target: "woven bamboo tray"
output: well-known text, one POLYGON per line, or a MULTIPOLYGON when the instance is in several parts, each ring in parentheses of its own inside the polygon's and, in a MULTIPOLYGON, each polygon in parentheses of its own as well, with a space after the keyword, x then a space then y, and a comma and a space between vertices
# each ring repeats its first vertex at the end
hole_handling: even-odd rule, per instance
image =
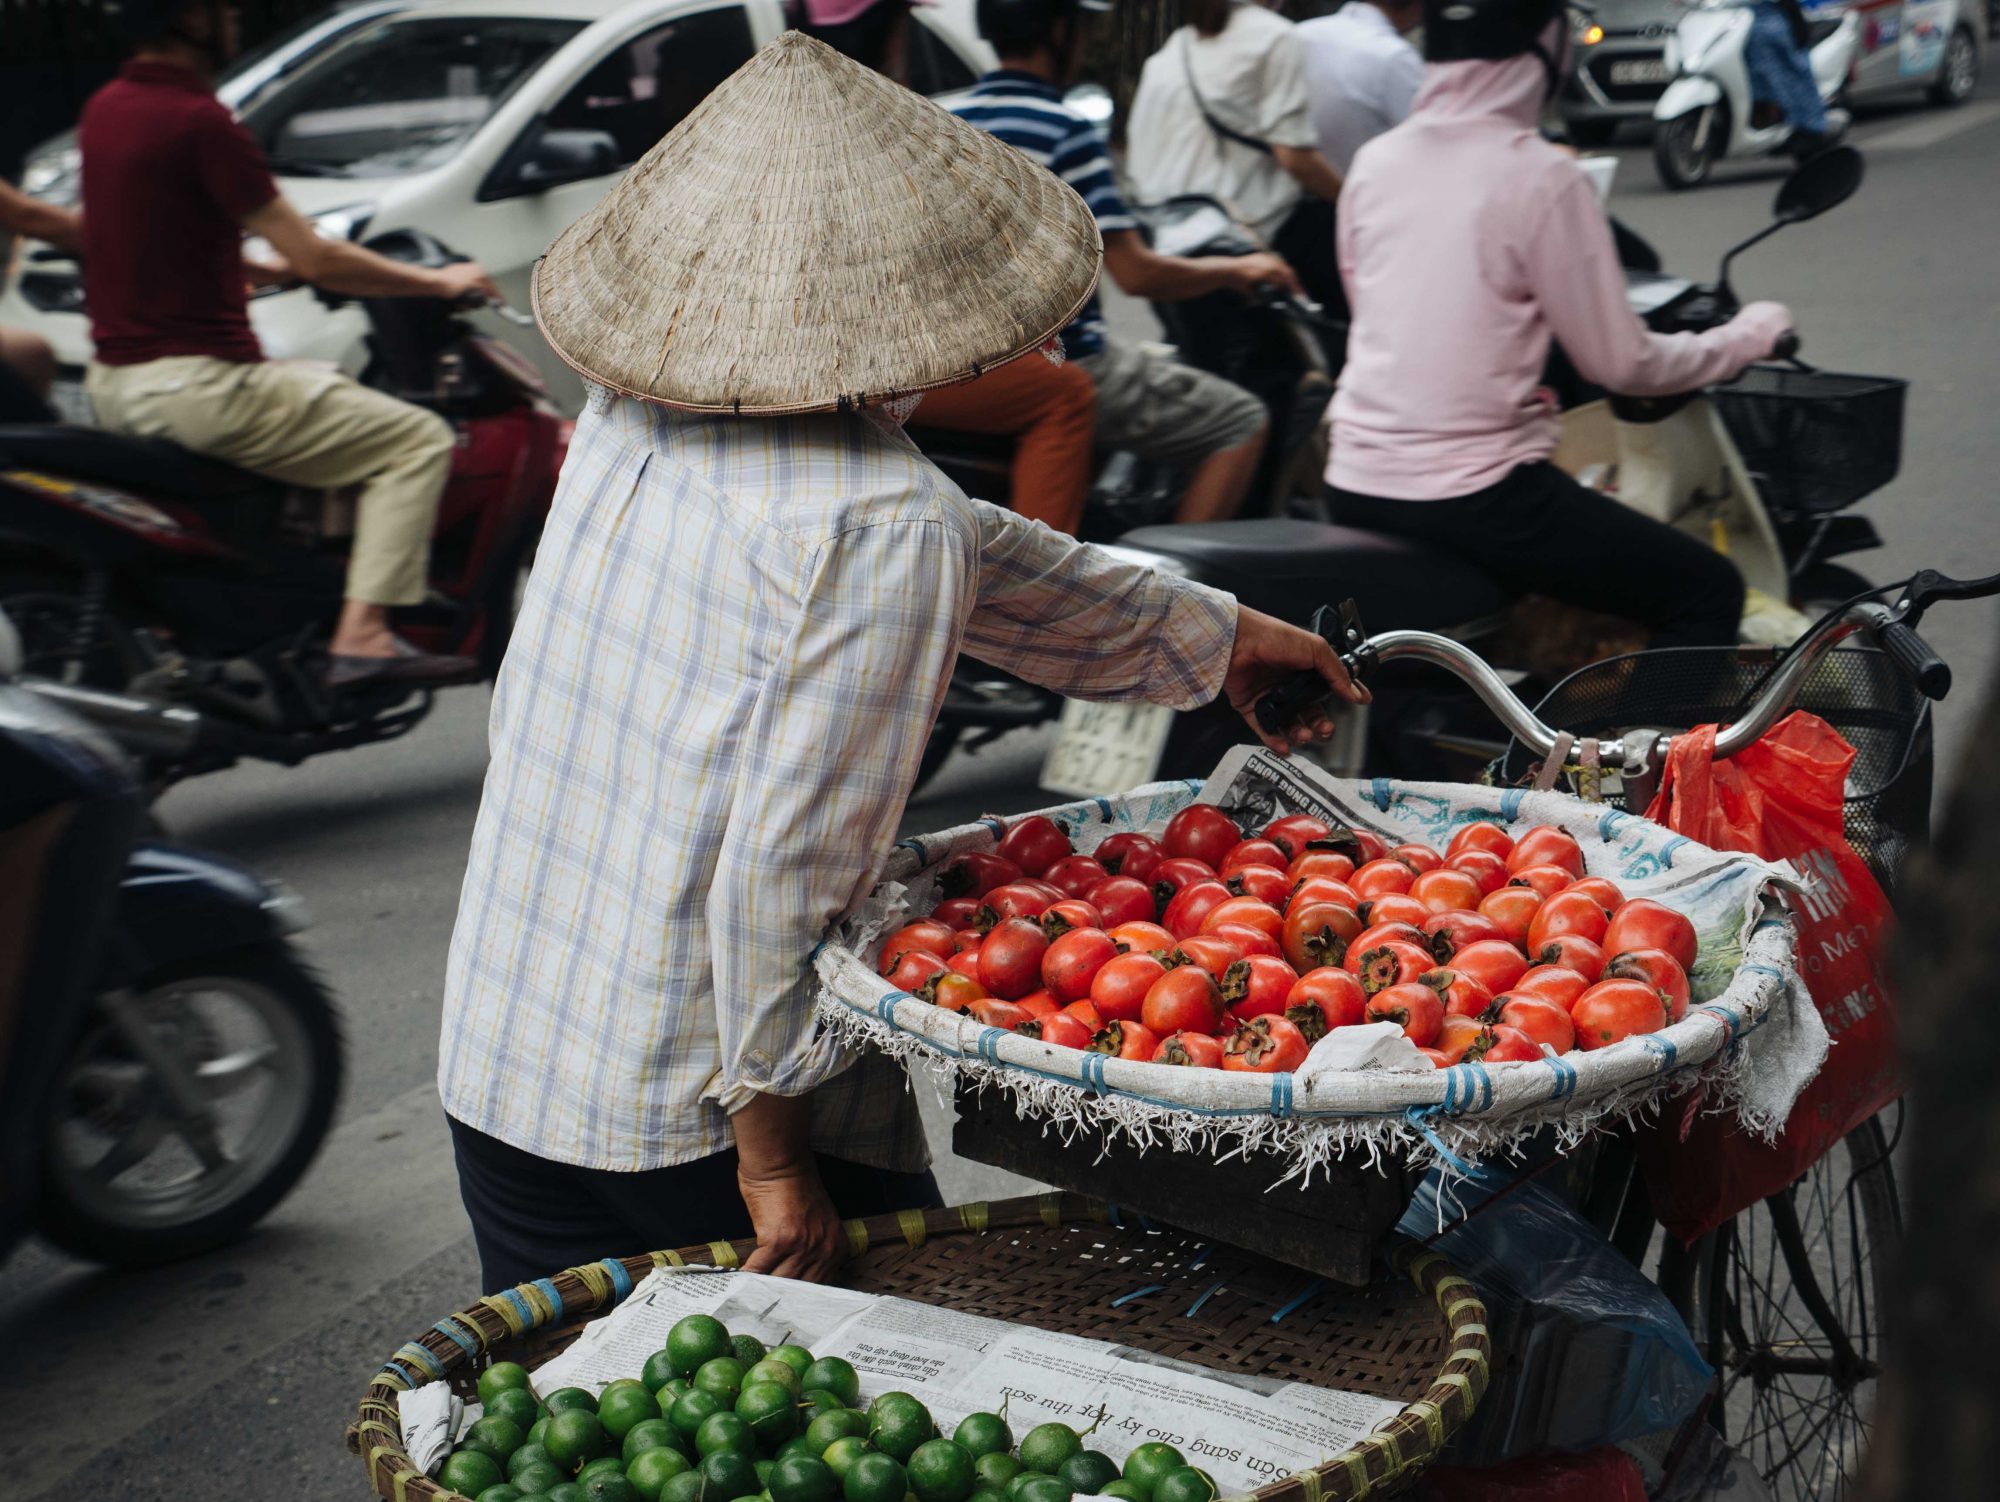
MULTIPOLYGON (((1484 1306, 1472 1288, 1433 1253, 1404 1257, 1397 1278, 1364 1290, 1336 1289, 1287 1266, 1178 1232, 1125 1223, 1115 1208, 1064 1193, 848 1222, 853 1257, 840 1281, 851 1287, 1142 1349, 1222 1371, 1261 1374, 1403 1401, 1403 1411, 1362 1441, 1310 1471, 1272 1483, 1251 1494, 1260 1502, 1348 1502, 1390 1494, 1430 1463, 1475 1407, 1487 1385, 1490 1350, 1484 1306)), ((593 1264, 483 1298, 402 1346, 372 1380, 346 1436, 378 1496, 390 1502, 459 1498, 419 1472, 401 1444, 397 1394, 440 1379, 470 1400, 478 1372, 494 1359, 543 1360, 570 1342, 588 1319, 608 1309, 656 1265, 736 1266, 755 1244, 746 1240, 593 1264)))

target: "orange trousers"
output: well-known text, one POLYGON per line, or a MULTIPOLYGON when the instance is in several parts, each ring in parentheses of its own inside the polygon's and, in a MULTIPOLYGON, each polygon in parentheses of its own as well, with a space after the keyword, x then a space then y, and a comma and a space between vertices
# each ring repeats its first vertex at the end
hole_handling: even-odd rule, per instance
POLYGON ((1033 351, 968 382, 927 392, 911 421, 920 425, 1017 438, 1011 477, 1011 510, 1073 536, 1080 524, 1093 473, 1096 391, 1090 377, 1076 364, 1056 365, 1033 351))

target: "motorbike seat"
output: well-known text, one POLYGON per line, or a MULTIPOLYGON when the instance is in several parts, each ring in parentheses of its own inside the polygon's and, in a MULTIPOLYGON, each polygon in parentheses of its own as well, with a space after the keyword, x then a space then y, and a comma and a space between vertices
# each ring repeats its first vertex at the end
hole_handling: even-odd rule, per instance
POLYGON ((165 440, 127 437, 99 429, 67 424, 33 424, 0 427, 0 468, 29 469, 65 479, 89 482, 192 501, 227 500, 283 489, 279 483, 221 461, 203 457, 165 440))
POLYGON ((1807 36, 1805 45, 1808 50, 1815 48, 1835 34, 1841 23, 1841 17, 1837 15, 1829 17, 1813 16, 1807 18, 1807 36))
POLYGON ((1460 557, 1408 539, 1290 518, 1143 527, 1119 537, 1118 546, 1142 549, 1182 560, 1197 580, 1231 591, 1244 605, 1302 624, 1317 606, 1354 598, 1365 626, 1374 631, 1396 628, 1448 631, 1502 613, 1512 601, 1505 589, 1460 557))

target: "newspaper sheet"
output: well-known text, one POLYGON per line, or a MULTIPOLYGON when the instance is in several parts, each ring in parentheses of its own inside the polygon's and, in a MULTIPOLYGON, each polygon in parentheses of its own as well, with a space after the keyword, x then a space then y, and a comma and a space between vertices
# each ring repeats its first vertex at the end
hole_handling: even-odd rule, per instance
POLYGON ((1240 1493, 1330 1459, 1401 1410, 1398 1401, 1207 1369, 1133 1349, 903 1300, 738 1272, 668 1269, 651 1274, 612 1314, 590 1323, 572 1346, 533 1373, 537 1392, 572 1385, 596 1391, 617 1378, 635 1376, 677 1320, 690 1313, 713 1313, 734 1333, 749 1333, 771 1344, 789 1341, 851 1361, 861 1375, 864 1399, 895 1390, 911 1392, 928 1406, 946 1433, 969 1412, 1002 1408, 1017 1436, 1044 1421, 1060 1420, 1081 1431, 1096 1426, 1087 1443, 1119 1461, 1141 1442, 1165 1440, 1212 1474, 1224 1494, 1240 1493))

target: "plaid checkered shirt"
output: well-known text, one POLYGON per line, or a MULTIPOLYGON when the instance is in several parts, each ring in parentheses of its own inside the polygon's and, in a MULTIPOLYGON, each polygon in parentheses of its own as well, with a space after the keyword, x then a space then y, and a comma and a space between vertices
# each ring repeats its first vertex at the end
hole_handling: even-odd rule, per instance
POLYGON ((1218 693, 1234 638, 1230 597, 1128 562, 959 493, 895 428, 864 417, 706 418, 596 398, 576 431, 490 710, 490 759, 450 951, 438 1076, 445 1109, 463 1123, 542 1158, 597 1169, 646 1170, 699 1159, 734 1145, 727 1114, 757 1093, 814 1093, 813 1146, 884 1169, 921 1168, 928 1155, 901 1068, 877 1057, 857 1062, 814 1026, 810 952, 830 922, 869 891, 886 854, 959 649, 1074 697, 1196 706, 1218 693))

